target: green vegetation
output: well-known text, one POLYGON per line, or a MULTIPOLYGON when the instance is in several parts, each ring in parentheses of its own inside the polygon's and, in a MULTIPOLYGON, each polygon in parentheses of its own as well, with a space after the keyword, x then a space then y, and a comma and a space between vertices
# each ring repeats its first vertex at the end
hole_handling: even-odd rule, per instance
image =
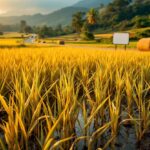
POLYGON ((89 32, 84 32, 80 35, 83 40, 94 40, 94 38, 95 38, 93 34, 89 32))
POLYGON ((84 40, 94 40, 94 38, 95 38, 93 33, 90 30, 90 28, 96 24, 97 23, 98 13, 94 8, 92 8, 87 12, 86 17, 85 19, 85 13, 79 12, 73 15, 72 22, 72 26, 75 31, 79 34, 80 34, 80 37, 84 40))
POLYGON ((104 5, 102 6, 106 5, 112 1, 113 0, 82 0, 73 5, 75 7, 83 7, 84 9, 84 7, 89 9, 92 8, 96 8, 100 6, 100 5, 104 5))
POLYGON ((77 13, 73 15, 72 20, 72 26, 74 30, 78 33, 81 33, 82 28, 85 20, 83 18, 85 14, 86 13, 81 12, 77 12, 77 13))
POLYGON ((3 35, 3 32, 0 31, 0 35, 3 35))
POLYGON ((33 32, 39 35, 40 38, 55 37, 65 35, 74 33, 74 32, 71 26, 67 26, 63 27, 60 25, 56 26, 55 28, 49 27, 45 25, 46 26, 39 27, 35 27, 33 28, 33 32))
POLYGON ((137 32, 135 37, 138 39, 140 39, 146 37, 150 37, 150 29, 145 29, 147 30, 137 32))
POLYGON ((148 0, 141 0, 143 1, 135 0, 115 0, 107 6, 100 10, 100 15, 99 26, 104 29, 104 30, 108 28, 114 30, 124 30, 130 28, 150 27, 150 21, 149 17, 150 11, 149 6, 150 8, 150 1, 148 0))
POLYGON ((33 32, 32 26, 31 28, 28 24, 27 26, 27 22, 24 20, 23 19, 20 23, 20 32, 23 33, 28 33, 26 34, 30 33, 34 33, 33 32))

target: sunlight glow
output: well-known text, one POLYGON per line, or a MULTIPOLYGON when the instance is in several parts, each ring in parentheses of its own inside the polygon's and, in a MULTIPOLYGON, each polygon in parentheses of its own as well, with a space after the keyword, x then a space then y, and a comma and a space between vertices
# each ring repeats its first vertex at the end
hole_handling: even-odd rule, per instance
POLYGON ((6 11, 0 9, 0 15, 6 13, 6 11))

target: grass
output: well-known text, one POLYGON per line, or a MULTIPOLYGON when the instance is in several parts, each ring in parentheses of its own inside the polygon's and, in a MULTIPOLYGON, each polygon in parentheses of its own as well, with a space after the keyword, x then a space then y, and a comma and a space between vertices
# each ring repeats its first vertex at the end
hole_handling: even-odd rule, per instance
POLYGON ((2 138, 0 140, 0 146, 2 150, 7 149, 15 150, 18 149, 24 149, 29 150, 34 148, 47 150, 50 149, 76 149, 82 140, 85 146, 90 150, 97 148, 108 148, 115 144, 117 137, 122 126, 127 122, 132 126, 136 134, 137 142, 142 140, 145 135, 149 132, 150 122, 150 115, 149 111, 150 107, 149 95, 150 85, 150 63, 150 53, 145 53, 137 51, 103 51, 92 48, 88 51, 83 48, 73 48, 69 47, 55 47, 31 48, 27 47, 23 48, 1 49, 0 58, 0 117, 0 134, 2 138), (123 116, 124 112, 127 116, 123 116))

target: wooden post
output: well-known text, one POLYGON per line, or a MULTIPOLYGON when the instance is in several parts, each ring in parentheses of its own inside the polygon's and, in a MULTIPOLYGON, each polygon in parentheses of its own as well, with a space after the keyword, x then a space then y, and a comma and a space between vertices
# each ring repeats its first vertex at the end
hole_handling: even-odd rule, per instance
POLYGON ((127 49, 127 45, 125 45, 125 51, 127 49))
POLYGON ((117 50, 117 45, 115 43, 115 50, 117 50))

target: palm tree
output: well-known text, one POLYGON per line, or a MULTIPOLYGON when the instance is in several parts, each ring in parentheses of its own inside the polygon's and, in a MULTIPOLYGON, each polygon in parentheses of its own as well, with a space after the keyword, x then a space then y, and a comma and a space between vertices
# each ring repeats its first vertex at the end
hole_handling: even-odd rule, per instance
POLYGON ((87 20, 89 24, 93 25, 97 23, 98 15, 97 11, 93 8, 91 8, 87 14, 87 20))
POLYGON ((72 26, 74 30, 78 33, 80 33, 84 22, 83 15, 84 17, 84 13, 82 12, 78 12, 74 14, 72 18, 72 26))

